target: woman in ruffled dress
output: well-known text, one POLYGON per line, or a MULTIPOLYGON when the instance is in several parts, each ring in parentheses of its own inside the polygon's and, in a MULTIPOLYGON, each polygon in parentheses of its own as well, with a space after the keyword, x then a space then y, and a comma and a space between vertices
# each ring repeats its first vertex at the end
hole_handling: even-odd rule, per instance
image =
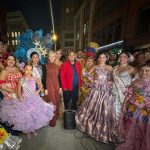
MULTIPOLYGON (((114 139, 113 134, 113 129, 115 125, 115 113, 114 100, 112 90, 112 71, 113 71, 112 67, 106 64, 106 62, 108 59, 108 57, 106 53, 101 53, 98 58, 98 65, 94 66, 90 72, 90 74, 94 72, 95 74, 94 81, 92 85, 91 91, 90 93, 82 104, 77 111, 75 116, 76 120, 77 128, 83 132, 94 138, 98 141, 106 143, 113 142, 117 142, 113 140, 118 140, 118 139, 114 139)), ((119 134, 118 137, 119 138, 119 134)))
MULTIPOLYGON (((1 122, 7 123, 7 119, 3 119, 7 116, 7 114, 3 114, 1 113, 2 109, 7 109, 7 107, 12 106, 14 102, 13 98, 16 98, 17 94, 17 92, 16 87, 17 89, 19 79, 22 75, 19 71, 17 67, 16 66, 16 58, 12 55, 8 55, 6 59, 6 68, 1 71, 0 76, 0 88, 4 96, 1 102, 0 103, 0 118, 1 122)), ((17 136, 14 136, 9 133, 9 140, 7 140, 5 141, 5 145, 10 149, 12 149, 18 147, 19 147, 19 145, 22 141, 22 139, 17 136)), ((9 111, 8 109, 7 111, 9 111)), ((0 126, 1 128, 1 124, 0 126)))
POLYGON ((128 89, 127 94, 124 101, 122 110, 124 114, 121 121, 121 125, 122 131, 125 137, 125 143, 118 145, 116 149, 119 150, 149 150, 150 148, 150 63, 146 63, 141 66, 140 73, 140 78, 132 82, 130 87, 128 89))
POLYGON ((53 116, 54 116, 55 106, 51 104, 48 104, 42 100, 42 99, 39 95, 40 90, 42 89, 42 85, 40 81, 32 77, 32 72, 33 68, 32 64, 26 64, 24 70, 24 74, 22 78, 20 80, 18 86, 18 97, 20 97, 13 100, 15 102, 11 105, 6 107, 2 105, 1 107, 0 116, 2 120, 6 121, 10 124, 13 125, 13 129, 16 130, 21 131, 26 134, 29 139, 31 137, 31 133, 35 133, 36 130, 44 126, 48 125, 49 121, 52 120, 53 116), (36 83, 38 86, 38 90, 36 90, 36 83))

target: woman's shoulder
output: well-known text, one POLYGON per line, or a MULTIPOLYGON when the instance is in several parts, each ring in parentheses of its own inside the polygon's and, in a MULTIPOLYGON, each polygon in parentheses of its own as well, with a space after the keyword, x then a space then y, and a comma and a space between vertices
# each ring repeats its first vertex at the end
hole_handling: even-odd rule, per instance
POLYGON ((128 65, 127 70, 129 74, 133 74, 137 73, 137 69, 134 67, 130 65, 128 65))
POLYGON ((6 69, 2 69, 0 73, 1 74, 7 74, 7 70, 6 69))
POLYGON ((113 71, 113 67, 109 65, 107 65, 105 66, 108 71, 111 72, 113 71))

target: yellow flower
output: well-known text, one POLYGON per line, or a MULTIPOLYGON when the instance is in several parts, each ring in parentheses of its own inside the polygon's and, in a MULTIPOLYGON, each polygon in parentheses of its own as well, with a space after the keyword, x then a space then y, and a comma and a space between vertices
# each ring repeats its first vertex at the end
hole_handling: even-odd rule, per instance
POLYGON ((146 110, 142 109, 141 112, 144 116, 148 115, 148 112, 146 110))
POLYGON ((8 134, 4 128, 0 128, 0 143, 1 145, 4 141, 4 140, 8 138, 8 134))
POLYGON ((141 104, 141 102, 142 104, 144 100, 143 96, 139 95, 137 95, 136 101, 141 104))
POLYGON ((135 107, 134 105, 129 105, 129 108, 131 112, 134 112, 136 108, 135 107))

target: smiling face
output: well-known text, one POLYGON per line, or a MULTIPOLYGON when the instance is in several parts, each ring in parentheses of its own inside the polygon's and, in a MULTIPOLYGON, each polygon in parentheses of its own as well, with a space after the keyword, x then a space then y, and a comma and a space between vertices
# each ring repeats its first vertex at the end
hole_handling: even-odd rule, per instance
POLYGON ((150 67, 148 66, 143 66, 140 71, 140 74, 141 78, 146 79, 150 79, 150 67))
POLYGON ((56 54, 54 53, 50 53, 49 56, 49 61, 52 63, 54 63, 56 59, 56 54))
POLYGON ((26 65, 24 69, 24 74, 27 76, 32 76, 32 71, 33 69, 31 65, 26 65))
POLYGON ((119 59, 119 61, 121 65, 129 63, 128 62, 128 57, 125 53, 121 53, 123 54, 120 54, 119 59))
POLYGON ((70 52, 68 58, 70 62, 73 62, 75 59, 75 53, 74 52, 70 52))
POLYGON ((59 59, 61 58, 62 54, 60 50, 56 51, 56 59, 60 60, 59 59))
POLYGON ((7 60, 6 61, 8 67, 14 67, 16 62, 15 58, 12 56, 8 56, 7 60))
POLYGON ((98 60, 99 64, 101 64, 106 63, 107 59, 107 56, 105 54, 101 54, 101 56, 100 54, 98 60))
POLYGON ((86 62, 86 67, 92 68, 94 64, 94 60, 92 59, 87 59, 86 62))
POLYGON ((34 64, 38 64, 39 62, 39 58, 38 54, 34 54, 31 59, 32 63, 34 64))

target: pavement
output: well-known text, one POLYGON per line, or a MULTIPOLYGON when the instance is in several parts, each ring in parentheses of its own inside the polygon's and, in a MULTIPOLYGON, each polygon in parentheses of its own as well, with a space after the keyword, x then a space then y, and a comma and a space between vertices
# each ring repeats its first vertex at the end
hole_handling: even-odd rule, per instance
POLYGON ((22 137, 23 141, 19 150, 113 150, 115 149, 113 144, 105 144, 98 142, 97 142, 93 139, 82 133, 78 130, 77 129, 73 130, 65 130, 63 127, 63 123, 62 119, 60 119, 57 121, 57 125, 54 127, 46 126, 37 131, 38 135, 37 136, 33 136, 31 139, 27 139, 26 135, 22 134, 19 136, 22 137))

